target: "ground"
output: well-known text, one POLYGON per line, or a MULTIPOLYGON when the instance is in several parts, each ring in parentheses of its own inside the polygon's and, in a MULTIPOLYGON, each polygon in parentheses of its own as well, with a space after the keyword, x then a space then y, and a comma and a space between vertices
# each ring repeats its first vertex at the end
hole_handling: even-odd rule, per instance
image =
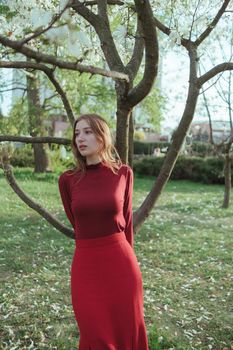
MULTIPOLYGON (((223 196, 223 186, 215 185, 205 185, 183 181, 173 181, 168 184, 157 205, 135 238, 135 251, 143 274, 145 317, 151 350, 166 349, 230 349, 233 345, 233 297, 232 293, 233 287, 232 257, 233 243, 233 204, 228 210, 220 208, 223 196)), ((0 221, 1 232, 0 259, 1 312, 0 333, 1 342, 0 349, 14 350, 35 349, 41 350, 50 349, 65 350, 76 349, 79 336, 72 309, 69 286, 70 280, 70 269, 75 242, 53 228, 36 213, 21 202, 6 183, 4 176, 0 175, 0 195, 2 203, 0 221)), ((48 210, 68 225, 60 200, 57 184, 58 174, 36 175, 30 176, 30 170, 16 170, 16 176, 23 189, 48 210)), ((140 178, 135 175, 135 183, 133 203, 135 209, 139 206, 153 184, 153 177, 140 178)))

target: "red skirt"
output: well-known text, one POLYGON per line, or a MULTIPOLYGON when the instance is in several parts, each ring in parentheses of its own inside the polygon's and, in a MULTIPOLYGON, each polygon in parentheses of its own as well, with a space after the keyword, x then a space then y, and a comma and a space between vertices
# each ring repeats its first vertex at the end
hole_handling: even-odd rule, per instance
POLYGON ((71 269, 71 291, 72 303, 80 334, 78 350, 148 350, 148 343, 144 318, 143 307, 143 292, 142 277, 138 262, 134 251, 126 239, 124 232, 121 232, 98 238, 90 239, 80 239, 76 240, 76 247, 73 258, 71 269))

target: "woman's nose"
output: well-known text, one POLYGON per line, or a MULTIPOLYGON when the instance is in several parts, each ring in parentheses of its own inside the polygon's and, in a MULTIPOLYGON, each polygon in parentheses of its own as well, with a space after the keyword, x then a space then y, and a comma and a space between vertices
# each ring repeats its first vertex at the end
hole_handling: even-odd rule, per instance
POLYGON ((83 140, 84 138, 83 134, 81 132, 78 136, 77 134, 77 140, 83 140))

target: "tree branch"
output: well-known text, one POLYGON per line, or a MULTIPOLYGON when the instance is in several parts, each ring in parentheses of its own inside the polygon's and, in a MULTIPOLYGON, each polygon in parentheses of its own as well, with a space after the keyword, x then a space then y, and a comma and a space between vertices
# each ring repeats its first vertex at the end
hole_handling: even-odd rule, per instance
POLYGON ((53 226, 68 237, 74 239, 75 239, 74 231, 60 222, 51 214, 47 211, 39 204, 32 200, 19 186, 16 182, 16 181, 12 172, 12 167, 8 164, 4 162, 1 165, 1 166, 4 172, 4 174, 9 184, 14 191, 20 198, 22 200, 31 208, 37 212, 47 221, 53 226))
POLYGON ((47 102, 55 97, 59 96, 56 94, 58 93, 55 93, 53 94, 48 97, 44 98, 43 105, 42 103, 42 108, 46 108, 47 102))
POLYGON ((195 42, 196 46, 199 46, 211 32, 216 26, 226 9, 228 5, 231 0, 224 0, 223 4, 222 5, 217 14, 213 20, 201 35, 197 38, 195 42))
POLYGON ((11 91, 17 90, 21 90, 25 91, 28 89, 21 87, 13 87, 8 89, 2 90, 0 90, 0 93, 11 91))
POLYGON ((189 33, 189 40, 191 40, 193 27, 194 26, 195 18, 198 8, 200 4, 200 0, 198 0, 198 1, 195 8, 194 12, 192 16, 192 21, 189 33))
POLYGON ((107 0, 97 0, 98 12, 98 16, 102 18, 102 21, 103 19, 109 28, 109 24, 107 12, 107 0))
POLYGON ((16 51, 21 53, 27 57, 35 59, 38 62, 48 63, 54 66, 64 69, 78 71, 83 74, 84 72, 92 74, 92 75, 97 74, 115 79, 126 80, 127 82, 129 78, 126 74, 113 71, 108 71, 104 69, 99 68, 88 65, 88 66, 80 64, 76 62, 68 62, 60 60, 53 56, 44 54, 33 50, 27 46, 21 46, 19 41, 14 41, 7 38, 1 35, 0 36, 0 43, 5 46, 10 47, 16 51))
MULTIPOLYGON (((154 25, 162 32, 168 36, 171 34, 171 30, 170 28, 166 26, 155 17, 154 18, 154 25)), ((181 38, 181 45, 187 48, 189 43, 191 42, 189 40, 185 38, 181 38)))
POLYGON ((179 125, 176 130, 173 134, 171 146, 170 146, 163 163, 159 174, 156 179, 154 186, 141 205, 137 210, 134 215, 135 229, 137 232, 143 222, 148 216, 150 212, 154 206, 167 182, 173 169, 175 164, 186 135, 188 131, 192 121, 199 93, 199 89, 196 85, 197 59, 197 52, 195 45, 191 45, 189 49, 190 63, 189 83, 189 87, 188 94, 184 111, 181 119, 179 125))
POLYGON ((67 114, 67 116, 72 126, 74 125, 75 119, 70 103, 67 97, 65 92, 57 80, 54 75, 54 72, 51 70, 47 70, 49 71, 45 71, 46 74, 54 86, 56 90, 60 96, 62 100, 63 104, 67 114))
POLYGON ((98 16, 95 14, 85 6, 85 2, 81 2, 77 0, 74 0, 72 1, 70 6, 80 15, 96 29, 96 26, 98 26, 100 21, 98 16))
POLYGON ((63 9, 59 14, 55 14, 52 19, 48 26, 46 28, 37 30, 31 35, 22 40, 20 40, 21 45, 23 45, 27 43, 31 40, 34 39, 44 33, 50 29, 53 25, 62 15, 70 5, 71 0, 69 0, 65 7, 63 9))
POLYGON ((198 78, 197 81, 198 86, 200 87, 206 82, 218 74, 224 71, 229 70, 233 70, 233 62, 226 62, 218 65, 211 69, 207 72, 198 78))
POLYGON ((10 61, 0 61, 0 67, 9 68, 30 68, 40 70, 44 72, 48 77, 54 86, 56 90, 60 96, 67 114, 67 116, 72 126, 74 124, 75 118, 70 104, 68 98, 67 100, 66 94, 54 76, 54 71, 45 65, 33 62, 28 62, 14 61, 8 62, 10 61))
MULTIPOLYGON (((104 20, 98 15, 96 15, 85 6, 84 4, 77 0, 73 0, 72 7, 75 11, 90 23, 94 28, 96 32, 99 37, 101 43, 101 47, 104 54, 109 67, 113 71, 115 70, 124 72, 124 66, 115 45, 110 28, 108 20, 104 20)), ((126 80, 128 83, 128 79, 123 79, 126 80)))
MULTIPOLYGON (((118 6, 124 5, 124 2, 119 0, 107 0, 107 5, 120 5, 118 6)), ((99 0, 88 0, 90 1, 86 0, 88 1, 84 1, 84 5, 86 6, 90 6, 97 5, 98 1, 99 0)))
POLYGON ((38 143, 51 143, 65 145, 69 145, 71 144, 71 140, 65 138, 57 137, 49 137, 51 136, 43 137, 34 137, 20 136, 4 135, 0 135, 0 142, 10 141, 15 142, 21 142, 29 144, 38 143))
POLYGON ((135 42, 132 56, 130 60, 126 66, 126 70, 130 76, 131 79, 133 80, 135 77, 138 71, 143 57, 144 45, 144 39, 143 34, 142 27, 138 14, 137 15, 137 26, 135 42))
POLYGON ((152 87, 157 74, 158 68, 158 49, 159 51, 158 45, 156 29, 154 25, 154 21, 153 14, 150 4, 148 0, 143 1, 139 0, 135 0, 135 6, 141 23, 144 36, 145 44, 145 65, 144 74, 142 79, 137 86, 132 89, 129 93, 127 98, 127 102, 131 108, 142 100, 150 91, 152 87))

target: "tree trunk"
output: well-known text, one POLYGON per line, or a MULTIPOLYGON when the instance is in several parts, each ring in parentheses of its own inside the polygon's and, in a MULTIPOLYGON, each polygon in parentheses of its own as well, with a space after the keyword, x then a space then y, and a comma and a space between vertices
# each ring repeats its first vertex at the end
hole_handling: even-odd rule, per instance
POLYGON ((128 145, 129 135, 129 129, 130 115, 131 111, 130 110, 125 108, 122 103, 118 103, 117 106, 117 115, 116 136, 116 147, 120 157, 123 163, 128 164, 129 149, 128 145))
POLYGON ((133 144, 134 138, 134 122, 133 113, 132 110, 130 114, 129 127, 129 133, 128 146, 129 150, 128 157, 128 164, 132 167, 133 167, 133 163, 134 147, 134 142, 133 144))
POLYGON ((34 170, 35 173, 42 173, 47 171, 49 162, 48 161, 48 157, 46 151, 46 145, 42 144, 34 144, 33 147, 35 163, 34 170))
POLYGON ((164 161, 162 167, 153 187, 140 207, 134 214, 134 232, 136 233, 140 227, 149 215, 154 206, 158 199, 168 180, 176 162, 178 156, 186 135, 192 121, 197 102, 199 91, 195 84, 191 84, 187 100, 185 109, 181 120, 177 130, 173 133, 172 144, 171 144, 164 161))
POLYGON ((224 199, 222 207, 224 208, 228 208, 229 206, 230 201, 231 185, 231 160, 229 152, 228 151, 225 155, 224 164, 224 176, 225 184, 224 195, 224 199))
MULTIPOLYGON (((44 136, 43 115, 43 111, 40 104, 38 80, 35 74, 29 73, 27 76, 27 97, 28 103, 29 125, 29 132, 32 137, 39 136, 44 136)), ((42 144, 34 144, 32 145, 34 153, 34 159, 35 163, 34 172, 40 173, 46 171, 49 163, 48 156, 46 152, 46 145, 42 144)))

